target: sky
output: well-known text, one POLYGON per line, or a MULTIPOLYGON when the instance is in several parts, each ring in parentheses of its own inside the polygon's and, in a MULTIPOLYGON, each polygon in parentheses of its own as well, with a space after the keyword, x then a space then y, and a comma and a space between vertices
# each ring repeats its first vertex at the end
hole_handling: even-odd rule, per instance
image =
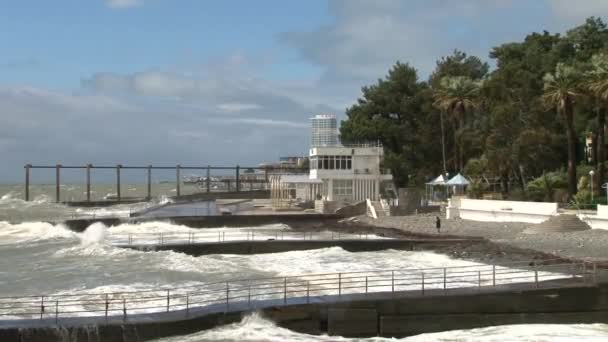
POLYGON ((440 57, 459 49, 487 60, 490 49, 500 44, 520 40, 533 31, 563 32, 591 16, 608 17, 608 1, 602 0, 451 0, 308 0, 304 1, 192 0, 0 0, 0 182, 21 182, 24 164, 103 165, 255 165, 287 155, 307 155, 310 138, 310 117, 322 113, 333 113, 344 119, 344 110, 355 102, 362 86, 380 79, 396 61, 407 62, 417 68, 422 79, 426 79, 440 57))

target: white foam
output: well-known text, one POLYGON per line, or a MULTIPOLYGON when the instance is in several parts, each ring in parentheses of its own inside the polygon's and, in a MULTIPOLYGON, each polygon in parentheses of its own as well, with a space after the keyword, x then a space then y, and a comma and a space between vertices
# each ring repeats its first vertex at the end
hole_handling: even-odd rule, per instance
POLYGON ((0 222, 0 244, 6 245, 15 243, 34 242, 44 240, 71 239, 77 238, 77 234, 71 231, 61 224, 55 225, 44 222, 28 222, 16 224, 11 224, 7 222, 0 222))
POLYGON ((256 313, 244 317, 241 322, 227 325, 193 334, 155 340, 159 342, 187 342, 210 341, 264 341, 268 342, 291 341, 297 342, 320 341, 372 342, 397 341, 409 342, 428 341, 499 341, 503 342, 516 341, 541 341, 545 342, 560 341, 606 341, 608 337, 608 324, 573 324, 567 325, 547 324, 509 325, 466 330, 458 330, 425 334, 400 339, 376 337, 370 338, 346 338, 338 336, 332 336, 322 335, 318 336, 299 333, 279 327, 273 322, 256 313))

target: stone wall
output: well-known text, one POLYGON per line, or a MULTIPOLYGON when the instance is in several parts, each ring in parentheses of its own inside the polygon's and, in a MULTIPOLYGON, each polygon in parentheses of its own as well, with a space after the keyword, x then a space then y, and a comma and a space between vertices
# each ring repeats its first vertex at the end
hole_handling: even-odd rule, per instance
POLYGON ((454 197, 449 201, 448 212, 448 218, 459 218, 477 221, 498 222, 517 222, 540 223, 557 214, 558 207, 557 203, 509 201, 480 200, 454 197))

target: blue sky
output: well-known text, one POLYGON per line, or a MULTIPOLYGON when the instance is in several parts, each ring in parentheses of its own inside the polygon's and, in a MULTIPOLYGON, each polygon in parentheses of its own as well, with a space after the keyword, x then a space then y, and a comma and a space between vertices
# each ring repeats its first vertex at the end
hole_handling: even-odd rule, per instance
POLYGON ((397 59, 415 65, 423 79, 431 72, 437 59, 457 48, 486 59, 490 48, 499 44, 522 39, 528 32, 546 30, 559 32, 583 22, 586 17, 593 15, 605 18, 608 14, 608 1, 525 0, 402 1, 398 0, 216 1, 188 0, 0 0, 0 181, 21 181, 23 165, 27 163, 100 164, 255 164, 276 159, 281 155, 306 154, 309 140, 308 118, 318 113, 329 112, 343 116, 345 108, 355 101, 362 86, 382 77, 397 59))

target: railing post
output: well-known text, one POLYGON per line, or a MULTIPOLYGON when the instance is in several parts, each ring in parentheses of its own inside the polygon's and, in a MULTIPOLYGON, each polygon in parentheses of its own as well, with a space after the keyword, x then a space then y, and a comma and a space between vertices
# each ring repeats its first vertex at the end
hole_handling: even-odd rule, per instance
POLYGON ((538 278, 538 271, 535 267, 534 271, 535 283, 535 287, 537 288, 539 287, 538 278))
POLYGON ((40 316, 41 321, 43 319, 44 309, 45 311, 44 302, 44 296, 41 296, 41 304, 40 309, 41 307, 40 316))
POLYGON ((152 166, 150 165, 148 165, 147 170, 147 199, 150 200, 152 196, 151 195, 151 178, 152 166))
POLYGON ((118 164, 116 167, 116 183, 117 199, 120 203, 121 199, 121 171, 122 165, 118 164))
POLYGON ((179 196, 181 195, 181 191, 180 170, 181 166, 178 164, 176 167, 176 195, 179 196))
POLYGON ((339 273, 338 276, 338 281, 339 289, 338 287, 339 292, 339 296, 341 296, 341 273, 339 273))
POLYGON ((391 273, 391 282, 392 292, 393 294, 395 290, 394 285, 395 285, 394 282, 395 278, 394 280, 394 270, 392 270, 391 273))
POLYGON ((229 307, 229 284, 230 283, 226 282, 226 299, 225 297, 226 303, 226 311, 228 311, 229 307))
POLYGON ((285 277, 284 280, 284 305, 286 304, 287 300, 287 277, 285 277))
POLYGON ((60 301, 56 300, 55 311, 55 323, 59 322, 58 321, 58 312, 59 314, 58 307, 58 302, 60 301))
POLYGON ((108 295, 106 292, 105 297, 105 319, 107 322, 108 317, 109 301, 108 295))
POLYGON ((365 292, 367 295, 368 291, 368 277, 366 274, 365 279, 365 292))
POLYGON ((443 268, 443 287, 444 293, 447 289, 447 268, 443 268))
POLYGON ((424 272, 422 272, 421 275, 421 287, 422 293, 424 296, 425 290, 425 283, 424 272))
POLYGON ((87 202, 90 202, 91 198, 91 169, 92 165, 91 164, 87 164, 86 167, 86 194, 87 202))
POLYGON ((493 265, 492 270, 492 286, 495 287, 496 285, 496 265, 493 265))
POLYGON ((56 202, 59 203, 60 201, 60 171, 62 166, 59 164, 57 164, 56 167, 56 202))
POLYGON ((586 262, 583 262, 583 275, 582 280, 583 278, 583 283, 586 283, 587 275, 587 271, 586 262))
POLYGON ((186 293, 186 315, 188 318, 189 314, 189 293, 186 293))
POLYGON ((240 190, 240 167, 238 164, 236 167, 236 176, 235 180, 236 186, 236 192, 239 192, 240 190))
POLYGON ((226 240, 225 239, 225 231, 222 231, 222 239, 225 243, 226 240))
POLYGON ((210 174, 210 167, 208 164, 206 174, 206 190, 208 194, 210 191, 210 181, 211 183, 210 174))
POLYGON ((595 262, 593 264, 593 283, 596 284, 597 284, 597 266, 595 262))
POLYGON ((307 292, 306 290, 307 304, 311 303, 310 302, 310 282, 311 281, 307 280, 307 292))
POLYGON ((126 300, 123 296, 123 321, 126 321, 127 316, 126 301, 126 300))
POLYGON ((248 289, 248 307, 251 308, 251 285, 249 282, 248 289))
POLYGON ((166 311, 169 312, 170 306, 170 291, 168 288, 167 293, 167 298, 166 311))
POLYGON ((128 244, 129 246, 132 245, 132 233, 129 233, 128 238, 128 244))
POLYGON ((480 290, 481 286, 481 272, 479 269, 478 274, 478 287, 480 290))
POLYGON ((30 176, 31 166, 32 165, 29 164, 25 165, 25 201, 29 201, 30 199, 29 187, 30 183, 30 176))

